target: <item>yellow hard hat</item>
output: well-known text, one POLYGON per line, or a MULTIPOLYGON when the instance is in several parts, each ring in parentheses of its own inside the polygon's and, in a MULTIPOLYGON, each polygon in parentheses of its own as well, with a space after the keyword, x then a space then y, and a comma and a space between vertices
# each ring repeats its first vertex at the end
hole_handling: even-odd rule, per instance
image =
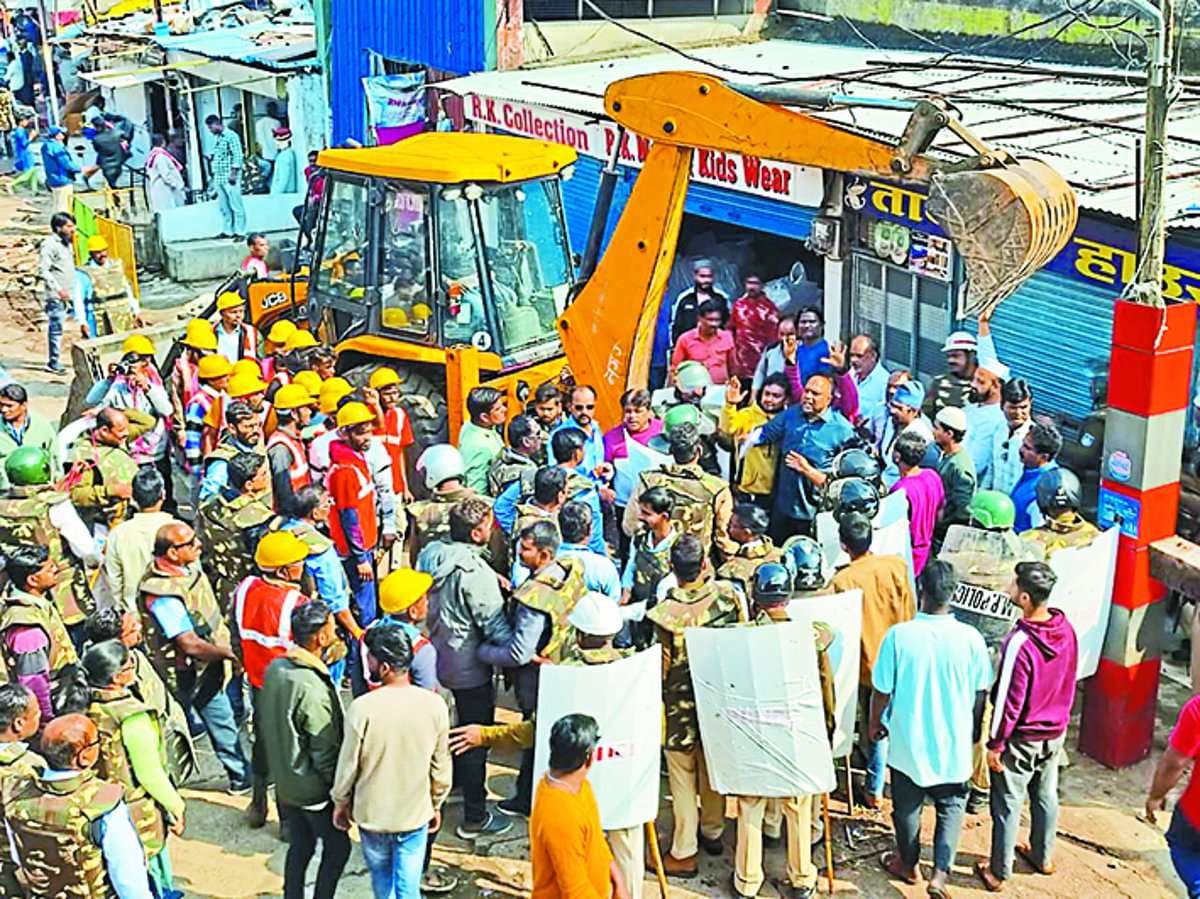
POLYGON ((349 402, 338 409, 336 421, 339 428, 353 427, 365 423, 374 422, 375 417, 371 410, 362 402, 349 402))
POLYGON ((252 358, 244 358, 232 363, 231 375, 235 377, 254 376, 261 376, 261 369, 257 361, 252 358))
POLYGON ((430 306, 424 303, 415 303, 412 307, 411 312, 412 318, 418 321, 424 321, 430 318, 432 314, 432 310, 430 306))
POLYGON ((296 329, 292 334, 287 337, 284 343, 284 349, 287 353, 299 349, 303 349, 317 346, 318 343, 315 337, 310 331, 302 329, 296 329))
POLYGON ((254 558, 255 563, 260 569, 271 570, 299 563, 308 557, 310 551, 304 541, 289 531, 281 530, 268 532, 260 540, 256 548, 254 558))
POLYGON ((189 321, 186 327, 185 335, 181 341, 185 345, 201 351, 214 352, 218 347, 217 341, 212 323, 204 319, 197 318, 189 321))
POLYGON ((390 385, 400 384, 402 380, 397 372, 392 368, 384 366, 375 370, 370 377, 369 382, 370 387, 377 390, 390 385))
POLYGON ((107 242, 101 235, 95 235, 87 239, 86 249, 89 254, 106 251, 110 248, 107 242))
POLYGON ((236 373, 231 376, 225 392, 232 398, 237 399, 242 398, 266 391, 268 386, 258 374, 236 373))
POLYGON ((231 291, 227 291, 218 297, 216 303, 216 307, 218 311, 222 311, 244 305, 245 302, 241 296, 231 291))
POLYGON ((292 321, 285 319, 280 319, 272 324, 267 335, 267 340, 278 346, 284 344, 290 336, 296 332, 297 326, 292 321))
POLYGON ((301 385, 315 398, 319 396, 323 382, 318 374, 314 371, 308 370, 304 370, 294 375, 292 379, 292 383, 301 385))
POLYGON ((401 568, 391 572, 379 583, 379 609, 388 614, 397 614, 408 609, 427 593, 433 583, 432 575, 409 568, 401 568))
POLYGON ((123 341, 122 346, 122 354, 135 354, 141 356, 153 356, 155 352, 154 344, 145 336, 141 334, 132 334, 123 341))
POLYGON ((314 397, 304 385, 299 383, 290 383, 279 388, 274 395, 273 404, 277 410, 290 410, 312 405, 315 401, 314 397))
POLYGON ((323 382, 319 391, 319 411, 327 415, 332 414, 336 411, 339 401, 344 397, 353 392, 353 386, 343 378, 333 377, 323 382))
POLYGON ((384 326, 390 328, 402 328, 410 325, 410 318, 404 309, 392 307, 383 310, 381 318, 384 326))
POLYGON ((230 375, 232 371, 232 365, 223 355, 214 354, 203 357, 198 364, 198 377, 203 380, 220 378, 230 375))

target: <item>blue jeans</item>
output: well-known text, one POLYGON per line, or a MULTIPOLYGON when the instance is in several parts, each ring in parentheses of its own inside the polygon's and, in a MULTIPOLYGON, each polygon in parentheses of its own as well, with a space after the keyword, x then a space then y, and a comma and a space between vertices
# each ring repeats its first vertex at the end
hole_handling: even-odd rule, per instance
POLYGON ((865 788, 866 792, 878 799, 883 796, 888 753, 888 737, 878 741, 871 741, 867 733, 870 715, 871 688, 859 686, 859 712, 861 721, 859 747, 864 758, 866 767, 865 788))
POLYGON ((1180 807, 1176 805, 1166 837, 1172 861, 1177 874, 1184 884, 1190 899, 1200 898, 1200 833, 1185 816, 1180 807))
POLYGON ((202 721, 209 736, 215 754, 227 772, 232 786, 239 787, 247 785, 249 781, 248 765, 239 740, 238 726, 226 692, 222 690, 217 692, 204 706, 197 707, 196 711, 202 721))
POLYGON ((1011 876, 1021 811, 1027 795, 1030 802, 1030 842, 1032 861, 1043 867, 1050 863, 1056 829, 1058 802, 1059 755, 1065 741, 1065 735, 1049 741, 1009 741, 1001 757, 1003 772, 990 772, 990 808, 993 824, 990 865, 991 871, 997 879, 1004 880, 1011 876))
POLYGON ((216 179, 215 186, 224 229, 228 234, 241 235, 245 233, 246 225, 246 217, 240 182, 236 184, 229 184, 227 178, 216 179))
POLYGON ((48 364, 51 368, 61 366, 61 353, 65 311, 65 307, 63 301, 57 298, 48 298, 45 302, 45 311, 47 316, 48 364))
POLYGON ((427 839, 427 826, 403 833, 373 832, 359 828, 363 855, 370 874, 375 899, 422 899, 420 886, 427 839))
POLYGON ((933 844, 935 869, 948 874, 953 864, 962 827, 969 788, 967 783, 938 785, 923 787, 916 784, 904 773, 893 768, 891 774, 894 825, 898 854, 907 867, 915 869, 919 861, 920 849, 921 812, 926 798, 934 803, 936 815, 933 844))

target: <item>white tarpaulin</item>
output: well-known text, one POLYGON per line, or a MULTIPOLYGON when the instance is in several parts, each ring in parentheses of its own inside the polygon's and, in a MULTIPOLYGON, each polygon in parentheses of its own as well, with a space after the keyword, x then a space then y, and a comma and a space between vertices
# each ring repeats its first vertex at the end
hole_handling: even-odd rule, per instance
POLYGON ((1060 549, 1051 554, 1048 561, 1058 578, 1048 605, 1062 610, 1075 629, 1078 640, 1078 656, 1077 677, 1082 679, 1093 675, 1097 669, 1108 623, 1113 591, 1119 529, 1113 526, 1085 547, 1060 549))
POLYGON ((772 797, 824 794, 835 787, 833 760, 826 734, 815 647, 811 625, 792 623, 755 627, 717 628, 689 628, 685 636, 706 763, 712 787, 720 794, 772 797))
POLYGON ((598 805, 602 827, 606 830, 638 826, 656 818, 659 802, 659 775, 662 728, 662 672, 661 647, 656 645, 627 659, 600 665, 546 665, 541 669, 538 696, 534 775, 536 784, 548 767, 550 729, 564 715, 581 712, 597 719, 601 739, 589 776, 598 805))
POLYGON ((788 616, 794 621, 811 624, 817 622, 827 625, 835 637, 826 651, 833 674, 836 725, 832 750, 834 758, 843 758, 851 753, 857 709, 861 651, 862 611, 862 590, 852 590, 841 593, 794 600, 788 604, 788 616))
POLYGON ((614 476, 613 487, 618 505, 627 505, 636 489, 639 477, 645 471, 656 470, 672 463, 671 457, 644 446, 635 440, 627 439, 628 458, 616 460, 614 464, 614 476))

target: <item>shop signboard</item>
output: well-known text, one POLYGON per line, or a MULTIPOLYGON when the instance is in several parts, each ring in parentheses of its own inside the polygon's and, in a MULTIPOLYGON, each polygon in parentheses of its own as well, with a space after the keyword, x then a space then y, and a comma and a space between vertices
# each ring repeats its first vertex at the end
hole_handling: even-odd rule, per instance
MULTIPOLYGON (((563 144, 576 150, 579 154, 603 160, 610 158, 620 132, 615 123, 576 113, 472 94, 465 99, 464 114, 473 122, 515 134, 563 144)), ((811 208, 820 207, 824 190, 822 169, 769 160, 756 157, 699 148, 693 155, 691 181, 811 208)), ((650 139, 624 132, 618 158, 622 164, 639 169, 649 154, 650 139)))

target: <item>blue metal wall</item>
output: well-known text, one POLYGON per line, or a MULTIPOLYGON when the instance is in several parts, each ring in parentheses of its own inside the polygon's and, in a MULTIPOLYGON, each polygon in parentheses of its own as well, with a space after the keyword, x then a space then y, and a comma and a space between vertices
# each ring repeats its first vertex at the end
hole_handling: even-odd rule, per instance
POLYGON ((1088 359, 1108 357, 1110 353, 1113 310, 1116 293, 1111 287, 1095 286, 1053 271, 1043 270, 1029 279, 1019 290, 1000 304, 992 319, 992 331, 999 356, 1017 376, 1025 378, 1033 387, 1035 409, 1040 412, 1063 414, 1076 419, 1085 417, 1092 407, 1089 379, 1083 369, 1088 359))
POLYGON ((451 73, 465 74, 486 69, 485 25, 485 0, 459 0, 449 5, 443 0, 406 0, 402 3, 387 4, 374 0, 332 0, 329 60, 333 140, 335 145, 348 138, 364 140, 366 119, 361 79, 369 74, 368 53, 372 51, 389 58, 428 66, 451 73))

